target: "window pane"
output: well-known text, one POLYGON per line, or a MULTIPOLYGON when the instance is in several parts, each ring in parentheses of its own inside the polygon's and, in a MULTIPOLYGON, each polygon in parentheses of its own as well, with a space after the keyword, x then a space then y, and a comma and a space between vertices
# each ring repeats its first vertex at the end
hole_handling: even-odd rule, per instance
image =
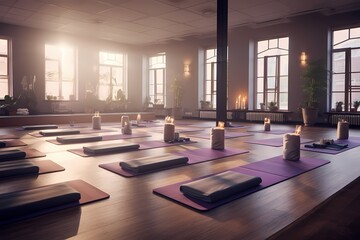
POLYGON ((263 77, 264 75, 264 58, 259 58, 257 61, 257 73, 258 77, 263 77))
POLYGON ((280 74, 281 76, 288 75, 288 55, 284 56, 281 56, 280 59, 280 74))
POLYGON ((8 74, 8 58, 6 57, 0 57, 0 75, 4 75, 7 76, 8 74))
POLYGON ((345 71, 345 52, 337 52, 333 54, 333 72, 336 73, 344 73, 345 71))
POLYGON ((351 83, 352 87, 356 87, 355 86, 359 87, 360 85, 360 73, 352 73, 351 76, 351 83))
POLYGON ((74 86, 73 82, 63 82, 62 87, 62 94, 63 100, 70 100, 70 95, 73 95, 74 93, 74 86))
POLYGON ((267 66, 267 75, 270 76, 275 76, 276 74, 276 58, 274 57, 270 57, 269 59, 268 57, 267 66))
POLYGON ((108 67, 100 66, 99 71, 99 76, 100 84, 105 85, 109 85, 110 83, 110 67, 108 67))
POLYGON ((287 76, 285 77, 280 77, 280 92, 287 92, 288 90, 288 78, 287 76))
POLYGON ((264 90, 264 79, 262 78, 258 78, 257 83, 257 92, 263 92, 264 90))
POLYGON ((211 94, 211 81, 206 81, 206 94, 211 94))
POLYGON ((106 100, 108 98, 110 91, 110 87, 105 85, 100 85, 99 88, 99 99, 102 100, 106 100))
POLYGON ((264 41, 259 41, 258 44, 258 53, 265 51, 267 48, 268 50, 268 41, 266 40, 264 41))
POLYGON ((333 43, 334 45, 338 44, 338 43, 346 40, 347 38, 348 40, 349 33, 348 29, 343 30, 335 31, 334 30, 333 37, 333 43))
POLYGON ((332 87, 332 91, 344 91, 345 89, 345 74, 334 74, 333 76, 332 87))
POLYGON ((354 28, 350 29, 350 38, 360 38, 360 27, 356 28, 354 28))
POLYGON ((49 95, 59 97, 59 93, 60 91, 58 82, 46 81, 45 86, 45 97, 49 95))
POLYGON ((163 94, 163 86, 161 85, 157 85, 157 93, 159 94, 163 94))
POLYGON ((150 95, 155 95, 155 90, 154 85, 149 85, 149 91, 150 95))
POLYGON ((7 55, 8 55, 8 40, 4 39, 0 39, 0 54, 7 55))
POLYGON ((6 94, 7 96, 9 91, 8 86, 7 79, 1 79, 0 84, 0 97, 3 98, 6 94))
POLYGON ((352 49, 351 52, 351 71, 354 72, 360 72, 360 49, 352 49))
POLYGON ((276 84, 275 80, 276 81, 275 77, 268 77, 267 80, 267 88, 270 89, 274 89, 276 85, 276 84))
POLYGON ((340 93, 333 93, 332 97, 331 108, 334 108, 335 110, 336 106, 336 102, 342 101, 343 103, 345 98, 344 96, 345 96, 343 92, 340 93))
POLYGON ((278 46, 278 39, 273 39, 269 40, 269 48, 277 48, 278 46))
POLYGON ((279 109, 283 109, 281 110, 287 109, 288 101, 288 94, 286 93, 280 93, 279 98, 280 103, 278 105, 279 109))
POLYGON ((280 38, 279 41, 279 48, 285 49, 288 50, 289 48, 289 38, 287 37, 283 38, 280 38))
POLYGON ((57 61, 46 61, 45 66, 46 70, 45 75, 46 73, 46 80, 51 81, 59 81, 59 66, 57 61))

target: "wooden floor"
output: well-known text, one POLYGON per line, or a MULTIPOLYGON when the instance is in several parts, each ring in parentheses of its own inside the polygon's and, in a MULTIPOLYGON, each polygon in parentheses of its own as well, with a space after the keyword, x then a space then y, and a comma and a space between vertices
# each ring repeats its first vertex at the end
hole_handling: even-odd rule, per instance
MULTIPOLYGON (((35 148, 48 156, 39 159, 49 159, 64 167, 66 171, 30 177, 14 178, 0 181, 0 193, 18 190, 76 179, 81 179, 110 194, 110 198, 76 208, 71 208, 9 225, 0 226, 0 239, 63 239, 68 238, 81 239, 265 239, 272 236, 310 211, 350 183, 360 175, 360 147, 335 155, 301 151, 301 156, 314 157, 330 160, 331 163, 209 211, 204 213, 194 211, 152 193, 152 189, 178 182, 229 169, 238 166, 283 154, 281 148, 244 143, 244 140, 268 138, 280 136, 260 133, 255 133, 251 136, 235 138, 226 140, 226 146, 247 149, 248 153, 189 166, 176 168, 132 178, 125 178, 98 167, 99 164, 106 163, 177 150, 192 149, 200 147, 209 147, 209 140, 198 139, 196 144, 182 146, 154 149, 95 157, 83 158, 67 151, 71 148, 80 148, 85 144, 63 145, 55 145, 46 141, 55 137, 41 138, 32 137, 24 131, 19 131, 14 128, 0 128, 0 134, 16 134, 30 147, 35 148)), ((303 129, 303 137, 313 139, 317 141, 321 138, 336 138, 336 128, 307 127, 303 129)), ((135 142, 147 140, 162 139, 162 133, 151 132, 151 128, 133 129, 133 132, 148 131, 153 137, 129 140, 135 142)), ((206 132, 215 122, 189 120, 185 122, 207 126, 206 132)), ((242 123, 249 128, 230 130, 244 132, 250 128, 262 128, 261 124, 242 123)), ((294 125, 272 125, 272 129, 287 129, 293 133, 294 125)), ((350 129, 350 137, 360 137, 360 129, 350 129)), ((102 128, 112 128, 120 131, 115 125, 108 124, 102 128)))

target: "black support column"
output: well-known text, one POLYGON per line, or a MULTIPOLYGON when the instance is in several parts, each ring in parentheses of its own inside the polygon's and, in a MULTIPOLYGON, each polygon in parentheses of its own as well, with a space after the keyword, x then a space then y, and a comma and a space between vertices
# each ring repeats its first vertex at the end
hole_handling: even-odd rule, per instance
POLYGON ((217 0, 217 72, 216 107, 216 125, 220 121, 224 122, 227 126, 227 62, 228 28, 228 0, 217 0))

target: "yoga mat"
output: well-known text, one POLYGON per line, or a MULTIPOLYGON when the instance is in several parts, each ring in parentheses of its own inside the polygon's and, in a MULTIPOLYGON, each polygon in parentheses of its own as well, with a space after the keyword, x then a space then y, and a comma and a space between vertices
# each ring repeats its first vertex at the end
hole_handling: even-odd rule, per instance
MULTIPOLYGON (((29 149, 18 149, 25 152, 26 154, 25 158, 22 159, 25 159, 41 157, 45 157, 46 155, 35 149, 27 148, 29 149)), ((12 159, 8 160, 4 160, 6 161, 10 161, 23 160, 21 159, 12 159)), ((0 160, 1 162, 1 158, 0 160)))
MULTIPOLYGON (((185 128, 181 127, 175 126, 175 132, 183 133, 199 131, 203 131, 205 128, 190 127, 190 126, 185 128)), ((163 127, 161 128, 156 128, 150 130, 157 133, 163 133, 164 130, 163 127)))
MULTIPOLYGON (((36 160, 32 161, 27 161, 40 168, 38 174, 43 174, 57 172, 66 170, 65 169, 65 168, 50 160, 41 160, 37 161, 36 160)), ((19 177, 27 175, 37 175, 35 174, 23 174, 19 175, 13 175, 8 177, 18 177, 19 177)), ((7 177, 3 177, 6 178, 8 178, 7 177)), ((1 166, 1 162, 0 164, 1 166)))
MULTIPOLYGON (((284 176, 266 172, 264 172, 269 170, 262 168, 261 164, 258 165, 260 170, 254 170, 246 167, 247 165, 237 167, 229 170, 235 171, 244 174, 261 177, 262 181, 260 185, 246 190, 230 197, 229 198, 212 203, 207 203, 202 201, 187 197, 180 191, 180 185, 186 183, 207 177, 212 175, 205 176, 195 179, 174 184, 154 189, 153 192, 164 197, 186 206, 196 210, 203 211, 207 211, 242 197, 278 183, 310 170, 314 169, 323 165, 329 163, 329 161, 317 159, 310 158, 303 161, 292 162, 291 164, 287 164, 283 167, 281 172, 286 172, 295 173, 296 175, 286 174, 289 176, 284 176), (303 171, 299 171, 300 168, 303 171)), ((268 161, 272 162, 276 162, 273 157, 272 158, 261 161, 264 162, 268 161)))
POLYGON ((340 150, 329 149, 313 148, 309 148, 305 147, 305 144, 301 145, 301 150, 316 152, 329 154, 333 154, 333 155, 349 150, 354 148, 360 146, 360 139, 358 138, 349 138, 351 139, 343 140, 335 140, 334 143, 343 144, 348 144, 348 147, 340 150))
MULTIPOLYGON (((254 144, 265 145, 267 146, 278 147, 284 146, 283 145, 283 137, 279 137, 275 138, 265 139, 251 140, 247 140, 243 142, 254 144)), ((300 138, 300 142, 302 143, 313 142, 314 140, 302 138, 300 138)))
MULTIPOLYGON (((157 141, 150 141, 139 143, 140 147, 138 150, 144 150, 154 148, 166 147, 182 145, 187 144, 196 143, 196 141, 181 142, 167 143, 163 141, 159 140, 155 140, 157 141)), ((85 153, 82 148, 78 149, 69 149, 68 151, 83 157, 98 156, 102 156, 99 154, 95 154, 85 153)), ((118 153, 111 153, 106 153, 109 154, 119 154, 118 153)), ((130 151, 125 151, 128 152, 130 151)), ((118 152, 121 153, 123 152, 118 152)))
POLYGON ((18 139, 19 137, 12 134, 2 134, 1 136, 0 134, 0 139, 18 139))
MULTIPOLYGON (((107 129, 96 130, 90 129, 78 129, 80 132, 80 134, 86 134, 97 133, 108 132, 112 132, 115 130, 107 129)), ((50 137, 48 136, 44 136, 39 133, 39 131, 34 132, 28 133, 30 135, 34 137, 50 137)), ((76 129, 68 129, 71 130, 78 130, 76 129)), ((66 135, 61 135, 64 136, 66 135)))
POLYGON ((6 146, 2 148, 12 147, 23 146, 24 146, 28 145, 23 142, 17 139, 14 140, 3 140, 0 142, 5 142, 6 144, 6 146))
POLYGON ((214 150, 210 148, 202 148, 198 149, 192 150, 187 150, 179 152, 172 152, 172 154, 182 156, 188 157, 189 160, 187 164, 183 164, 174 166, 168 168, 164 168, 142 173, 136 173, 122 169, 119 164, 119 161, 117 162, 108 163, 104 164, 100 164, 99 167, 120 175, 126 177, 132 177, 160 171, 173 168, 195 164, 213 160, 240 154, 246 153, 249 151, 240 149, 228 148, 220 151, 218 150, 214 150))
MULTIPOLYGON (((121 134, 109 135, 102 136, 103 139, 99 141, 117 140, 126 139, 138 138, 147 137, 151 137, 151 135, 150 134, 142 133, 134 133, 131 135, 125 135, 121 134)), ((68 143, 61 143, 59 142, 55 139, 51 140, 46 140, 49 142, 58 145, 65 145, 68 143)), ((79 144, 77 143, 69 143, 72 144, 79 144)), ((81 143, 80 141, 79 143, 81 143)))
MULTIPOLYGON (((237 138, 240 137, 251 136, 254 134, 239 132, 226 132, 225 130, 225 139, 237 138)), ((201 134, 190 135, 191 137, 207 139, 210 139, 210 133, 199 133, 201 134)))
MULTIPOLYGON (((7 224, 12 223, 18 221, 27 219, 46 214, 64 209, 72 207, 75 207, 101 200, 105 199, 110 197, 110 195, 82 180, 71 180, 73 181, 63 182, 77 191, 81 193, 81 198, 79 202, 75 202, 70 204, 67 204, 53 208, 51 208, 34 213, 24 216, 4 221, 0 221, 0 225, 3 224, 7 224)), ((55 185, 57 184, 52 184, 55 185)))
POLYGON ((260 130, 246 130, 249 132, 260 133, 271 134, 280 135, 288 133, 291 133, 295 131, 293 130, 279 129, 275 129, 273 130, 268 131, 260 130))

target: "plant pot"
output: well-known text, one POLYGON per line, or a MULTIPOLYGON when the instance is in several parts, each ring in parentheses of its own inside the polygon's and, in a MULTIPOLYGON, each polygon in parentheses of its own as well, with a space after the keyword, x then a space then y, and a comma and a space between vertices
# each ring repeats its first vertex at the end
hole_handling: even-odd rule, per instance
POLYGON ((317 108, 302 108, 302 112, 304 124, 306 126, 313 126, 317 122, 318 110, 317 108))

